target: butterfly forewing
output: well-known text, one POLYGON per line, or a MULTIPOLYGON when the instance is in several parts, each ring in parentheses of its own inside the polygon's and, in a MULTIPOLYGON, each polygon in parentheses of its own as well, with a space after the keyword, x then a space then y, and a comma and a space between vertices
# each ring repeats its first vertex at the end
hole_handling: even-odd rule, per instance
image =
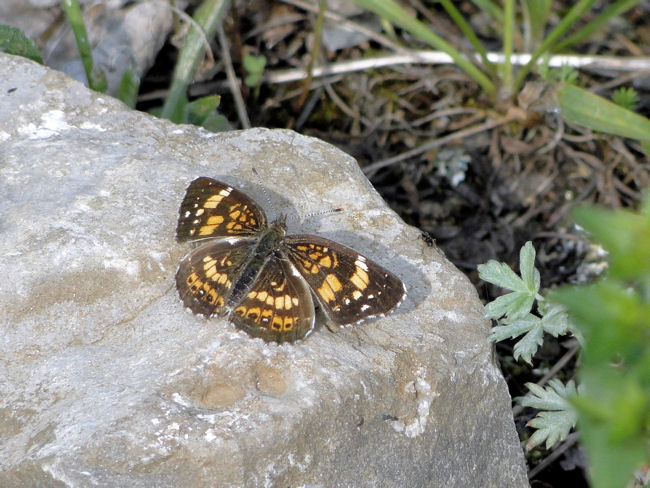
POLYGON ((255 241, 251 239, 228 239, 219 241, 201 246, 191 253, 181 262, 176 275, 176 284, 184 304, 194 312, 207 316, 224 313, 228 304, 228 299, 236 282, 236 278, 240 275, 251 252, 255 241))
POLYGON ((314 327, 314 306, 308 286, 292 268, 291 263, 272 254, 261 270, 258 278, 241 301, 235 305, 231 317, 232 322, 253 336, 269 341, 281 342, 298 340, 304 338, 314 327))
POLYGON ((243 193, 228 185, 206 177, 201 177, 191 182, 189 186, 180 208, 176 234, 179 241, 198 240, 209 238, 254 235, 267 225, 265 214, 261 208, 251 199, 243 193))
POLYGON ((387 313, 401 302, 405 294, 405 290, 401 281, 387 270, 352 249, 321 237, 310 235, 295 235, 285 237, 285 251, 291 261, 313 291, 329 320, 338 325, 344 325, 358 322, 365 319, 387 313))

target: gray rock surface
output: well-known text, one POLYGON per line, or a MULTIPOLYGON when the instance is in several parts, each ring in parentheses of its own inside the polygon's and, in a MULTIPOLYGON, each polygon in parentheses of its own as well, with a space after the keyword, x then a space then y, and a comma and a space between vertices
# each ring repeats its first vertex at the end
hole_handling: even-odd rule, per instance
POLYGON ((524 462, 513 424, 507 389, 486 339, 489 327, 473 286, 445 258, 387 208, 350 157, 326 143, 288 131, 263 129, 215 134, 191 126, 179 126, 128 109, 120 102, 89 90, 76 81, 27 60, 0 54, 0 317, 0 486, 98 487, 315 487, 528 486, 524 462), (187 184, 197 176, 210 176, 238 186, 265 207, 270 218, 283 211, 290 215, 289 232, 316 233, 359 249, 403 278, 409 291, 405 302, 390 316, 333 332, 321 326, 304 342, 279 346, 251 338, 222 319, 206 320, 185 311, 174 287, 174 270, 190 246, 174 242, 177 212, 187 184), (303 219, 307 214, 343 206, 344 213, 303 219), (272 202, 269 206, 259 186, 266 187, 272 202), (261 174, 261 184, 250 171, 253 167, 261 174))

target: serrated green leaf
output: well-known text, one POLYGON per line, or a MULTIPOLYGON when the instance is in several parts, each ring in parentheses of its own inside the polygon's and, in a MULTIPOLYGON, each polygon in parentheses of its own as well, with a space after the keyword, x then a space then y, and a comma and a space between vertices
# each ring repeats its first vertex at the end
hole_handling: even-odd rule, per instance
POLYGON ((494 260, 490 260, 485 264, 478 265, 479 277, 483 280, 509 290, 523 292, 530 292, 523 281, 507 264, 498 262, 494 260))
POLYGON ((553 303, 547 306, 542 317, 542 326, 544 330, 555 337, 568 333, 573 324, 570 320, 566 309, 561 305, 553 303))
POLYGON ((21 56, 32 60, 43 65, 43 61, 39 51, 35 43, 21 30, 19 28, 7 25, 0 25, 0 52, 4 52, 9 54, 21 56))
POLYGON ((540 319, 534 316, 532 314, 527 314, 529 315, 505 325, 500 325, 492 328, 490 333, 489 340, 496 342, 508 338, 513 338, 529 331, 539 325, 540 319))
POLYGON ((534 299, 527 293, 513 292, 497 298, 485 306, 486 317, 497 319, 505 315, 511 320, 515 320, 524 316, 531 310, 534 299))
POLYGON ((538 348, 543 342, 543 329, 540 322, 527 333, 514 345, 513 356, 517 360, 522 359, 529 364, 532 364, 532 355, 535 354, 538 348))
POLYGON ((527 290, 535 295, 537 294, 540 284, 540 277, 539 273, 534 266, 534 262, 536 253, 531 241, 527 241, 520 251, 520 272, 522 280, 525 285, 527 290))
POLYGON ((558 379, 552 379, 545 389, 534 383, 526 383, 530 391, 526 396, 515 399, 520 405, 541 409, 542 411, 526 425, 538 429, 529 440, 526 447, 529 450, 545 441, 548 449, 558 441, 566 438, 571 428, 575 427, 578 417, 577 411, 568 400, 576 395, 576 388, 573 379, 564 386, 558 379))
POLYGON ((537 429, 526 444, 526 448, 528 451, 546 440, 546 448, 549 449, 557 442, 565 439, 573 427, 575 427, 577 420, 577 415, 574 411, 565 410, 561 411, 545 411, 541 412, 533 419, 526 424, 529 426, 537 429))
POLYGON ((517 402, 524 406, 547 410, 563 410, 571 407, 571 403, 567 399, 576 395, 576 388, 575 383, 572 379, 564 386, 560 380, 554 378, 549 381, 548 385, 545 389, 534 383, 526 383, 526 387, 530 390, 526 396, 516 398, 517 402))

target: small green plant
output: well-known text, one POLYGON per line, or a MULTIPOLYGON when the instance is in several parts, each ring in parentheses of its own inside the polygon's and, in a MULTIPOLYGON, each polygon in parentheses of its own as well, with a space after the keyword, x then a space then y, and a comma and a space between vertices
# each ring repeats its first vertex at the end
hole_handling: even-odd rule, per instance
POLYGON ((510 293, 503 295, 486 305, 486 317, 497 320, 498 325, 492 329, 489 340, 496 341, 523 336, 514 346, 514 359, 520 358, 531 364, 532 356, 543 341, 543 333, 547 332, 555 337, 574 331, 565 310, 559 305, 549 304, 539 292, 540 286, 540 273, 534 266, 535 252, 531 242, 527 242, 520 251, 520 277, 506 264, 491 260, 487 263, 478 266, 479 277, 485 281, 509 290, 510 293), (538 304, 538 314, 534 315, 531 311, 536 300, 538 304))
POLYGON ((489 338, 494 341, 523 336, 515 345, 514 356, 530 363, 546 332, 556 336, 567 333, 576 334, 582 346, 577 377, 580 385, 577 389, 572 379, 565 386, 558 379, 551 379, 547 388, 528 382, 529 394, 516 400, 522 405, 540 409, 539 413, 528 425, 536 429, 526 445, 528 449, 545 442, 547 448, 566 437, 571 428, 578 426, 582 443, 588 454, 590 480, 594 488, 622 487, 632 478, 634 470, 650 463, 650 194, 638 214, 623 210, 613 211, 590 207, 577 209, 574 213, 577 222, 589 232, 609 253, 610 266, 607 275, 588 286, 568 286, 543 296, 540 292, 539 274, 534 265, 535 252, 530 241, 520 251, 520 277, 506 265, 492 261, 479 266, 479 275, 484 280, 511 291, 486 305, 486 315, 498 321, 489 338), (537 314, 531 312, 537 301, 537 314))
POLYGON ((253 88, 257 88, 261 82, 262 76, 267 62, 265 56, 257 56, 250 54, 246 54, 243 58, 243 66, 247 74, 244 81, 247 86, 253 88))
POLYGON ((631 111, 635 111, 639 102, 639 96, 635 89, 631 87, 622 87, 612 92, 612 101, 617 104, 626 109, 631 111))

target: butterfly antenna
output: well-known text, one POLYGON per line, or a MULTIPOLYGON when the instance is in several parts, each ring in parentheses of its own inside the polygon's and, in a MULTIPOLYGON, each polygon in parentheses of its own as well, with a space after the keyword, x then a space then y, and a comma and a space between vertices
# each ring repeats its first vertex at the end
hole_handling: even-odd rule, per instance
POLYGON ((329 215, 335 213, 343 212, 345 210, 344 209, 340 207, 338 208, 330 209, 328 210, 310 213, 304 216, 303 220, 311 219, 311 218, 324 216, 325 215, 329 215))
POLYGON ((261 177, 257 171, 256 168, 252 168, 253 173, 254 173, 258 180, 258 182, 265 197, 267 203, 270 209, 273 209, 275 212, 275 207, 264 185, 261 177))

